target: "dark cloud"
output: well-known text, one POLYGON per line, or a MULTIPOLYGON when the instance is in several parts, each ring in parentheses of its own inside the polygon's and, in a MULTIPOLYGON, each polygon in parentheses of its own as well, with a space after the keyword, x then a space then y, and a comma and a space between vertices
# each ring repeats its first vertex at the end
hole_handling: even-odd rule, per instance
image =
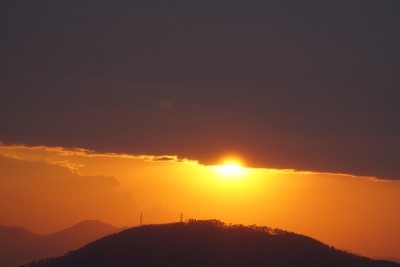
POLYGON ((151 161, 170 162, 176 162, 177 160, 177 158, 173 156, 155 156, 150 159, 151 161))
POLYGON ((0 45, 0 57, 3 63, 0 105, 0 139, 10 143, 38 144, 86 147, 95 150, 146 154, 175 154, 213 164, 226 152, 242 154, 250 165, 270 167, 347 173, 398 179, 400 142, 399 74, 400 45, 398 3, 391 1, 301 2, 293 1, 203 1, 195 3, 180 1, 136 1, 128 3, 114 3, 103 1, 84 1, 79 4, 50 1, 39 4, 12 1, 1 10, 3 39, 0 45))

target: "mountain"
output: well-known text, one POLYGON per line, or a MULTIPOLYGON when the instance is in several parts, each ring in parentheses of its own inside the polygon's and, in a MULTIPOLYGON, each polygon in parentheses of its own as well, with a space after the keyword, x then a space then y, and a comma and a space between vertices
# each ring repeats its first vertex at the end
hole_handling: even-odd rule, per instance
POLYGON ((116 232, 122 230, 109 224, 94 220, 87 220, 79 223, 63 230, 54 233, 47 236, 42 242, 42 246, 46 246, 46 251, 52 251, 52 254, 56 254, 60 255, 60 252, 66 252, 72 249, 75 249, 80 247, 99 238, 116 232))
POLYGON ((27 265, 31 267, 100 267, 113 266, 124 267, 130 266, 151 267, 155 266, 172 267, 204 267, 242 267, 263 266, 286 267, 297 266, 318 267, 322 266, 327 267, 400 267, 400 265, 393 262, 366 258, 335 249, 316 240, 302 235, 265 227, 234 225, 227 225, 217 220, 201 221, 192 220, 187 223, 176 223, 160 225, 150 225, 133 228, 102 238, 64 256, 45 260, 27 265))
POLYGON ((0 266, 5 267, 13 267, 43 258, 53 257, 62 255, 71 250, 79 248, 97 239, 116 232, 122 229, 94 220, 83 221, 66 229, 47 235, 38 235, 30 232, 20 227, 10 227, 0 226, 0 266))
POLYGON ((6 267, 11 266, 15 266, 19 263, 24 263, 19 260, 21 257, 28 260, 35 258, 29 257, 24 257, 31 254, 27 252, 25 255, 20 255, 19 250, 20 247, 24 247, 30 244, 35 243, 43 237, 33 233, 21 227, 14 227, 0 226, 0 266, 4 266, 6 267))
POLYGON ((13 248, 20 246, 22 244, 26 244, 38 239, 42 237, 41 236, 33 233, 21 227, 17 227, 17 226, 14 227, 0 226, 0 248, 6 248, 4 247, 13 248))

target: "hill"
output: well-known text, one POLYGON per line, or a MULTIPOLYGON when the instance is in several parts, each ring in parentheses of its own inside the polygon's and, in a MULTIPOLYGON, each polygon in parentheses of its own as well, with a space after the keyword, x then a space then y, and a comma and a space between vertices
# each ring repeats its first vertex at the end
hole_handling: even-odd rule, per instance
POLYGON ((155 266, 172 267, 189 266, 193 267, 200 266, 236 267, 267 266, 281 267, 300 266, 348 267, 352 266, 363 267, 400 267, 400 264, 391 262, 366 258, 335 249, 309 237, 276 229, 263 227, 235 225, 227 225, 216 220, 204 221, 196 221, 192 220, 187 223, 177 223, 161 225, 150 225, 133 228, 105 237, 78 250, 69 253, 62 257, 50 259, 28 265, 32 267, 91 267, 116 266, 120 267, 131 266, 150 267, 155 266))
POLYGON ((14 227, 0 226, 0 248, 6 248, 4 247, 12 248, 20 246, 21 244, 25 244, 41 238, 41 236, 33 233, 21 227, 15 226, 14 227))
POLYGON ((4 266, 6 267, 11 266, 15 267, 19 263, 23 263, 28 261, 21 261, 19 260, 21 257, 27 260, 36 259, 31 257, 25 257, 24 255, 20 255, 19 251, 20 247, 24 247, 36 242, 42 239, 42 236, 33 233, 21 227, 14 227, 0 226, 0 266, 4 266))
POLYGON ((116 232, 122 229, 98 221, 88 220, 79 223, 68 228, 49 235, 39 235, 32 233, 25 229, 20 227, 10 227, 0 226, 0 266, 5 267, 13 267, 30 262, 34 260, 51 257, 60 256, 71 250, 79 248, 97 239, 116 232))

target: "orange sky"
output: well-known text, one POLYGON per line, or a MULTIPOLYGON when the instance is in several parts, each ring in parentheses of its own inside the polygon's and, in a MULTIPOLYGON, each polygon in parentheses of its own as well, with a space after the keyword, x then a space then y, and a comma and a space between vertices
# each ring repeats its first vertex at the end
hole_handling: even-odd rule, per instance
POLYGON ((82 149, 69 149, 58 147, 36 147, 0 145, 0 225, 20 225, 34 232, 47 233, 64 228, 84 219, 97 219, 117 226, 136 225, 139 221, 139 214, 143 211, 144 223, 159 223, 177 221, 181 211, 186 218, 206 219, 214 218, 233 223, 267 225, 311 236, 336 247, 369 256, 400 257, 400 212, 400 182, 338 174, 303 172, 291 170, 259 169, 250 168, 242 169, 242 174, 230 177, 212 166, 204 166, 190 160, 181 160, 174 156, 135 156, 123 154, 99 153, 82 149))

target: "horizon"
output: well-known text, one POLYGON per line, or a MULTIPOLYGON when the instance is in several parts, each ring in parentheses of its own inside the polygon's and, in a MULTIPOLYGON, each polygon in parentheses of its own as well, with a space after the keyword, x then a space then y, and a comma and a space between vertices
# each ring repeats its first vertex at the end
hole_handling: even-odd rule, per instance
MULTIPOLYGON (((197 239, 203 240, 204 238, 215 236, 214 230, 208 233, 202 230, 210 230, 210 227, 217 228, 221 231, 233 231, 229 236, 217 234, 217 240, 221 238, 226 241, 226 238, 243 238, 243 235, 237 235, 238 231, 248 236, 244 239, 248 242, 251 239, 256 242, 255 249, 263 243, 256 243, 261 239, 254 239, 254 234, 265 234, 264 239, 268 236, 269 242, 265 243, 274 246, 278 240, 281 235, 290 236, 290 241, 286 238, 281 240, 286 245, 292 246, 289 250, 283 249, 283 253, 297 253, 300 251, 311 253, 317 246, 320 249, 328 250, 332 253, 336 253, 337 258, 334 258, 336 261, 343 257, 353 257, 353 261, 349 262, 349 264, 355 263, 355 259, 362 260, 368 260, 373 259, 385 262, 389 264, 389 261, 400 263, 398 258, 366 257, 363 255, 332 246, 312 237, 297 233, 277 228, 273 228, 266 226, 235 224, 227 223, 217 219, 207 219, 203 220, 189 219, 187 221, 153 224, 140 225, 118 231, 97 240, 77 250, 67 254, 62 257, 55 257, 45 259, 36 263, 40 265, 46 262, 50 263, 68 257, 81 254, 85 255, 85 251, 90 253, 85 256, 80 258, 85 260, 86 264, 99 260, 95 253, 104 252, 110 249, 110 245, 114 246, 117 244, 124 246, 128 246, 134 244, 138 245, 134 241, 144 242, 149 242, 143 252, 147 253, 152 250, 156 249, 156 254, 158 249, 166 241, 165 236, 168 238, 169 245, 174 236, 179 237, 177 241, 180 246, 183 239, 188 239, 184 243, 186 248, 189 244, 197 246, 201 244, 208 246, 205 242, 197 243, 197 239), (135 239, 134 234, 143 229, 147 229, 144 233, 145 235, 150 233, 148 229, 156 229, 155 233, 161 238, 158 240, 151 240, 155 237, 151 234, 149 235, 153 238, 147 239, 142 235, 137 235, 135 239), (313 246, 303 250, 298 245, 293 247, 296 242, 296 236, 302 238, 300 239, 309 244, 313 243, 313 246), (195 226, 194 228, 182 236, 182 230, 185 228, 195 226), (175 227, 172 236, 168 233, 171 227, 175 227), (277 236, 278 239, 271 239, 271 236, 277 236), (176 231, 178 226, 181 230, 180 233, 176 231), (185 224, 184 228, 180 228, 185 224), (251 230, 251 236, 249 231, 247 230, 251 230)), ((227 244, 220 247, 217 245, 220 254, 220 249, 227 249, 227 244)), ((111 258, 107 258, 107 261, 116 261, 121 259, 111 258)), ((130 261, 130 258, 125 255, 122 260, 130 261)), ((316 257, 324 257, 323 254, 312 254, 316 257)), ((310 257, 304 258, 298 258, 304 261, 310 260, 310 257)), ((263 255, 263 253, 257 253, 257 255, 263 255)), ((268 249, 264 251, 268 254, 268 249)), ((210 250, 214 251, 215 247, 210 250)))
POLYGON ((339 248, 353 251, 371 257, 400 257, 400 252, 397 245, 400 235, 396 228, 400 221, 400 215, 396 212, 400 202, 400 181, 350 175, 279 169, 253 168, 245 165, 245 160, 229 155, 212 166, 203 165, 193 160, 179 158, 175 156, 152 156, 109 153, 100 153, 84 149, 71 149, 59 147, 33 147, 18 145, 0 145, 0 166, 12 179, 3 181, 0 197, 3 204, 4 214, 9 214, 8 218, 1 219, 0 224, 18 224, 36 233, 50 233, 70 226, 89 217, 118 227, 140 225, 140 213, 143 213, 143 223, 157 224, 178 221, 181 212, 187 218, 203 219, 214 218, 231 223, 264 225, 307 235, 339 248), (381 227, 381 218, 386 218, 385 227, 381 227), (39 186, 37 193, 30 190, 39 186))
MULTIPOLYGON (((166 222, 160 223, 145 223, 131 226, 117 227, 101 221, 93 219, 88 219, 78 222, 74 224, 69 227, 57 230, 53 232, 46 234, 40 234, 34 233, 25 228, 18 226, 4 226, 6 227, 15 228, 13 227, 21 228, 41 237, 51 236, 82 224, 83 223, 98 223, 109 226, 114 227, 118 230, 123 231, 135 228, 150 226, 159 226, 175 224, 180 224, 203 223, 211 223, 215 225, 216 222, 220 226, 231 228, 240 227, 244 227, 252 229, 260 230, 269 234, 276 234, 276 231, 299 235, 307 237, 317 241, 324 245, 330 246, 335 249, 341 251, 352 254, 356 256, 366 257, 366 256, 353 251, 340 248, 336 248, 328 244, 324 243, 317 239, 311 236, 307 236, 300 233, 297 233, 283 229, 276 228, 272 228, 266 225, 254 225, 256 224, 247 225, 227 222, 214 218, 202 219, 190 218, 182 220, 181 216, 179 221, 166 222)), ((370 259, 385 260, 400 263, 400 258, 394 257, 385 257, 377 256, 373 257, 369 256, 370 259)))

